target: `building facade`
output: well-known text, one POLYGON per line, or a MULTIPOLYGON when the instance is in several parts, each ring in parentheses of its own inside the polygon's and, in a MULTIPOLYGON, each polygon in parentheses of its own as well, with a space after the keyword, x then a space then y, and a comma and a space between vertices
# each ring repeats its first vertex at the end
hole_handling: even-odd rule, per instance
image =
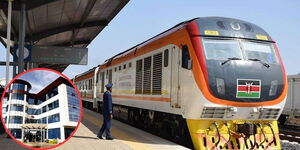
POLYGON ((77 126, 79 120, 80 112, 80 104, 79 99, 74 89, 70 83, 64 78, 60 77, 42 90, 39 93, 35 94, 30 93, 31 85, 27 82, 23 80, 15 80, 11 85, 9 89, 6 94, 2 107, 3 110, 2 113, 6 126, 14 137, 19 140, 23 141, 31 141, 34 136, 34 141, 43 141, 46 139, 57 139, 61 142, 68 138, 77 126))

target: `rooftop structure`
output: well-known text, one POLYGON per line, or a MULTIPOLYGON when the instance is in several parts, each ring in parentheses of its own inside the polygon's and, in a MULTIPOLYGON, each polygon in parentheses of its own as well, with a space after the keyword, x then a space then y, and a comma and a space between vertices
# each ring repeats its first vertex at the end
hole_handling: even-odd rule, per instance
MULTIPOLYGON (((130 0, 15 0, 12 2, 11 39, 11 48, 14 44, 18 44, 20 33, 25 36, 24 37, 25 44, 35 45, 50 46, 83 47, 82 48, 87 47, 92 41, 109 23, 121 10, 128 2, 130 0), (23 31, 18 27, 23 24, 25 26, 23 31)), ((7 35, 8 1, 0 1, 0 42, 6 47, 5 39, 7 35)), ((51 64, 39 63, 37 67, 50 68, 62 72, 69 64, 51 64)))

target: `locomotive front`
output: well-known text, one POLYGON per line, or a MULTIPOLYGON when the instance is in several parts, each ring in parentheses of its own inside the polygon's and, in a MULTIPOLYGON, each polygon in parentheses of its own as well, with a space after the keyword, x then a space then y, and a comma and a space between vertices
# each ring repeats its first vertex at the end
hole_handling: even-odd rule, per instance
POLYGON ((196 83, 202 94, 201 105, 201 115, 197 119, 191 114, 191 119, 187 119, 190 132, 195 148, 200 149, 204 148, 251 149, 263 149, 267 148, 274 149, 280 149, 279 134, 277 124, 277 120, 281 113, 284 105, 287 93, 287 81, 285 71, 276 44, 266 32, 261 28, 251 23, 236 19, 216 17, 197 18, 187 25, 193 47, 194 52, 189 55, 194 55, 197 60, 193 60, 193 72, 196 83))

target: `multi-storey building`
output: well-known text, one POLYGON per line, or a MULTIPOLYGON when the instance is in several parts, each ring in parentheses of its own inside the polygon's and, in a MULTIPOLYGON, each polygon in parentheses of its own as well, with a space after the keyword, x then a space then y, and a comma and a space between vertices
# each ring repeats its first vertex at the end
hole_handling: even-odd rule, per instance
POLYGON ((6 92, 2 107, 3 110, 2 113, 6 126, 9 130, 12 135, 17 139, 21 141, 43 141, 46 139, 59 139, 60 142, 64 141, 65 139, 69 137, 76 127, 78 123, 80 114, 80 102, 78 96, 75 91, 71 84, 64 78, 60 77, 51 83, 37 94, 30 93, 31 87, 30 83, 23 80, 18 79, 14 81, 6 92))

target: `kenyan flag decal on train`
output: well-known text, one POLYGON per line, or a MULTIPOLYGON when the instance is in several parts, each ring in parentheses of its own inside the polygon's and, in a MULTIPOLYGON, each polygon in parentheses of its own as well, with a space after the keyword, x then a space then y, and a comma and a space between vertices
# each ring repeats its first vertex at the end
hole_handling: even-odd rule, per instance
POLYGON ((261 80, 249 79, 237 79, 237 90, 236 97, 239 98, 260 98, 261 92, 261 80))

